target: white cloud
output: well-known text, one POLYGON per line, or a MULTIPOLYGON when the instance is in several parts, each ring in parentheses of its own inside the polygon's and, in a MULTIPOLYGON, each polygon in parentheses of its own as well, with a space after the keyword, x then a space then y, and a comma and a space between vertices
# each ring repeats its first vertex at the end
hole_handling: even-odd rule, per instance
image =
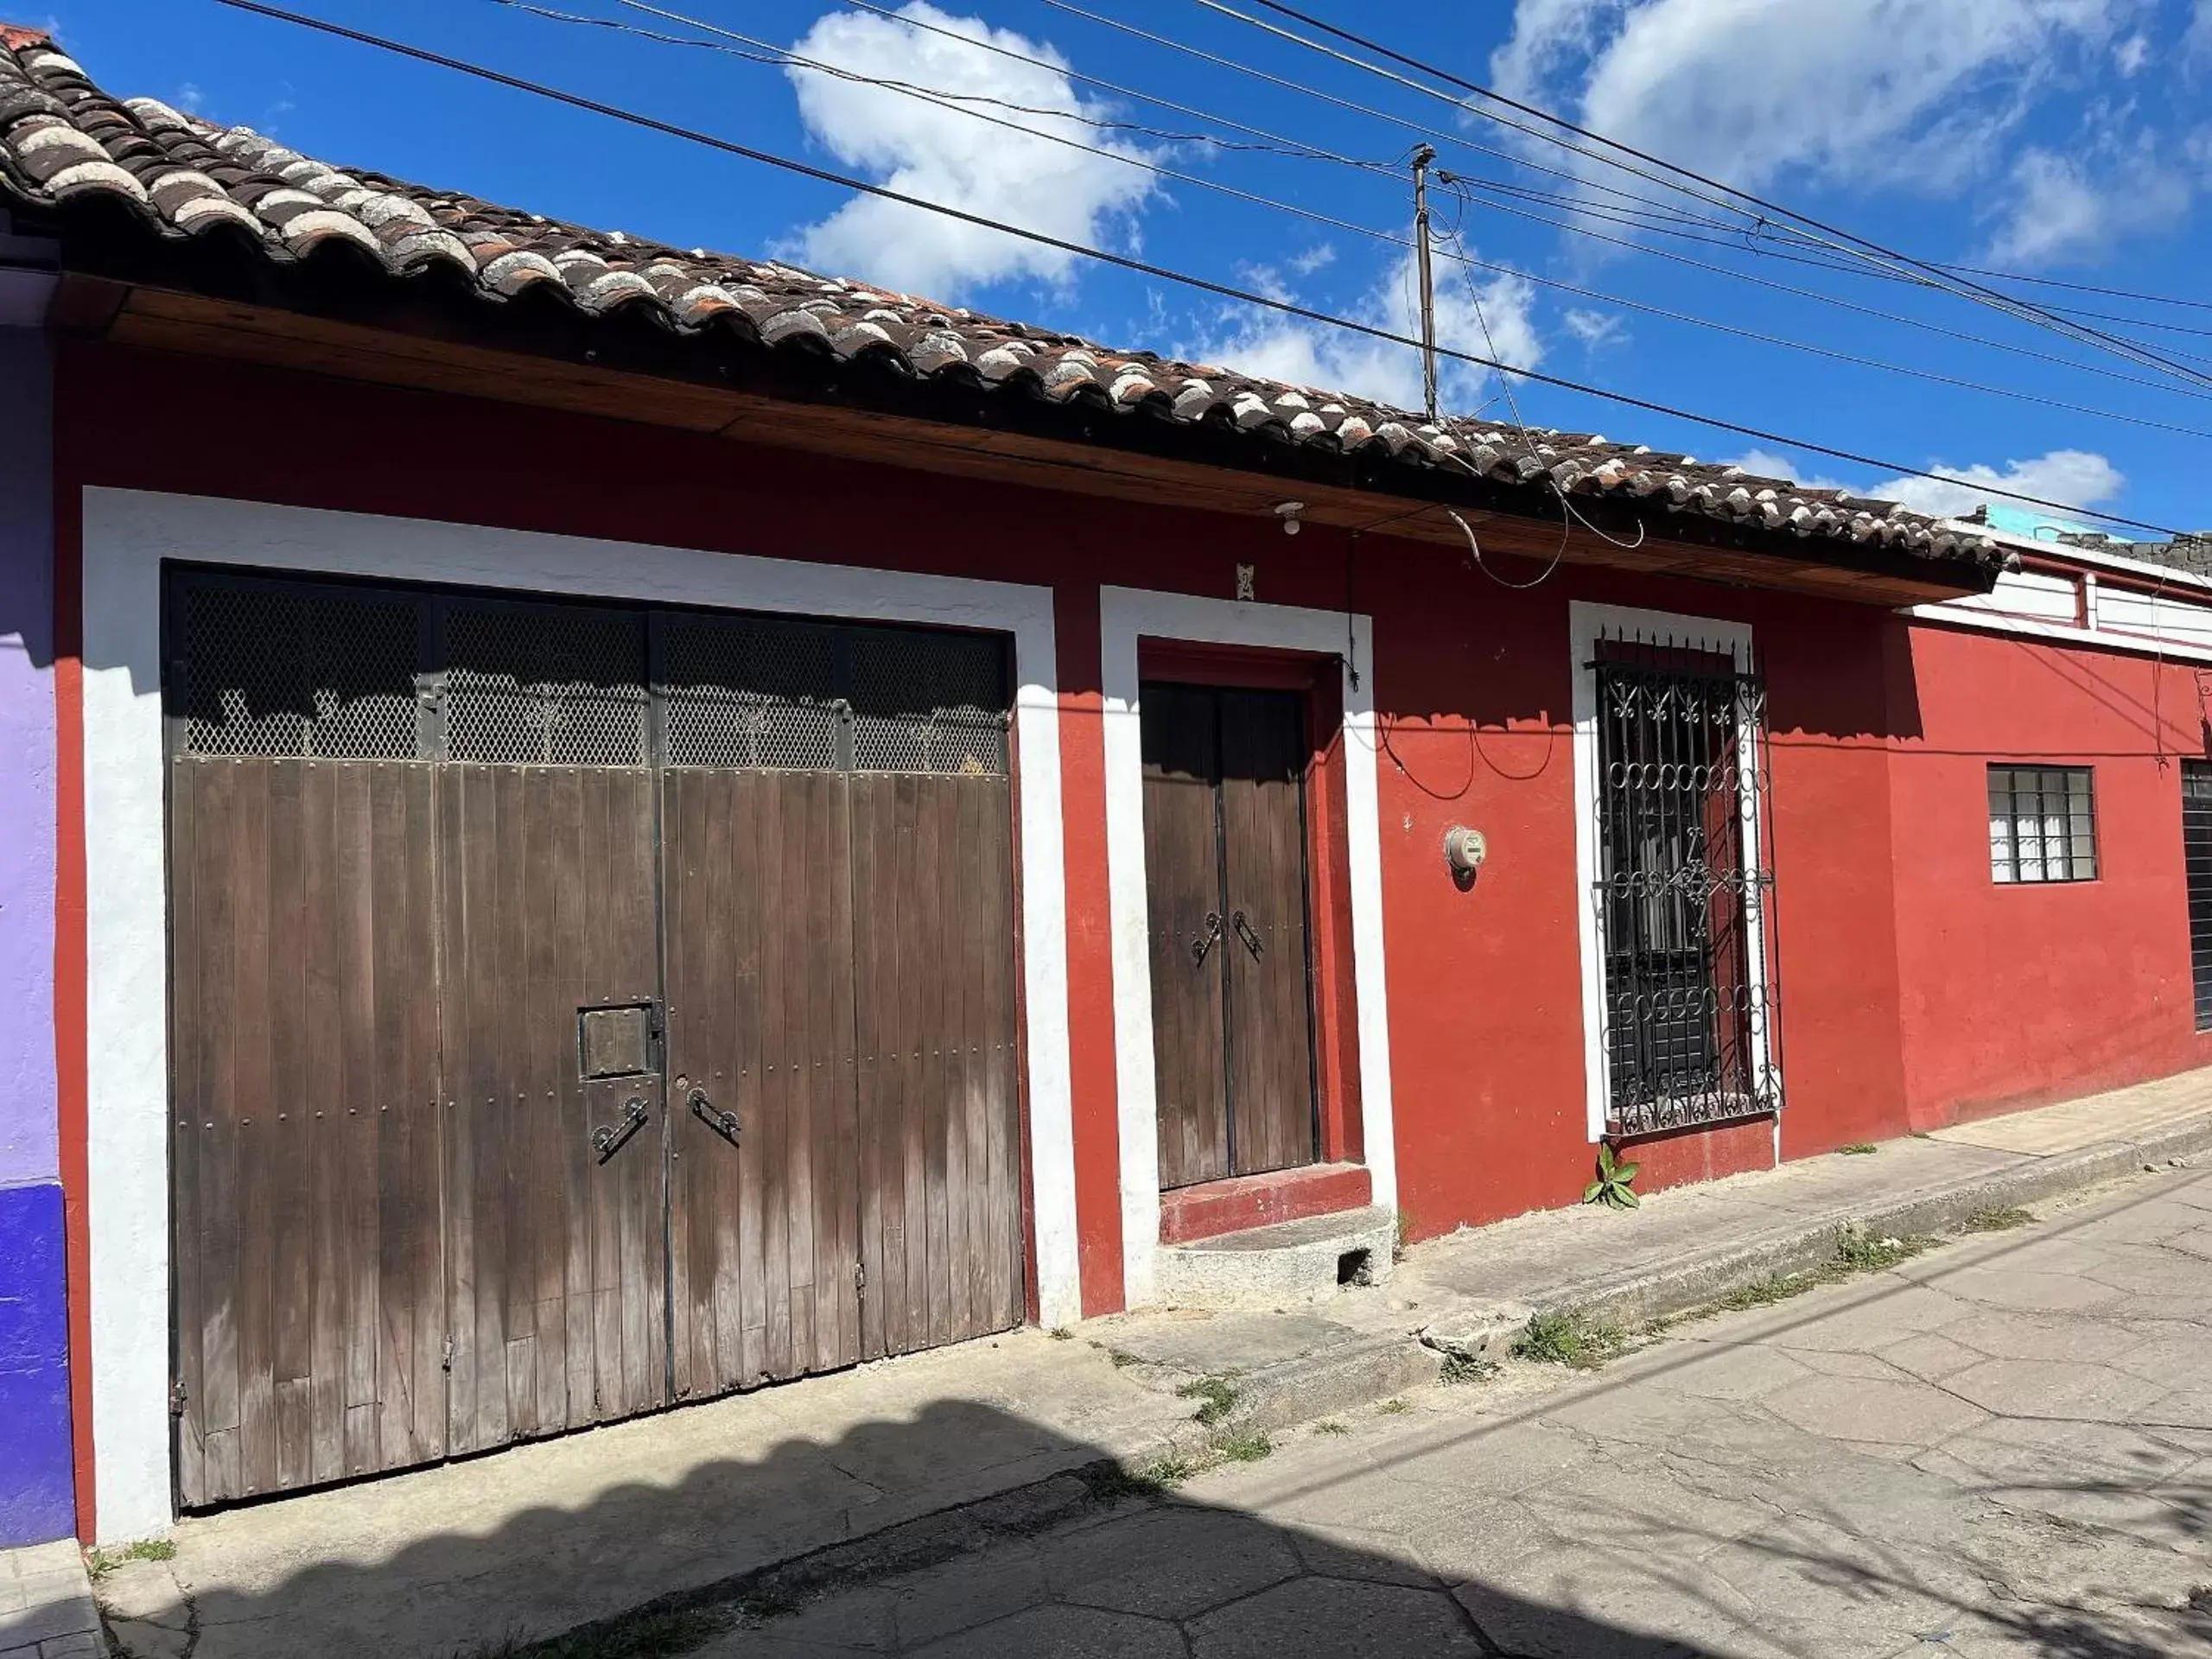
MULTIPOLYGON (((1084 153, 888 90, 795 67, 788 71, 808 134, 841 163, 900 192, 1077 242, 1100 245, 1154 193, 1155 176, 1126 162, 1084 153)), ((1076 256, 880 198, 858 196, 798 235, 798 255, 815 266, 949 300, 982 283, 1026 278, 1061 285, 1074 273, 1076 256)), ((1106 106, 1082 99, 1061 69, 1039 67, 872 15, 837 10, 822 16, 792 50, 857 73, 901 79, 939 90, 990 98, 1058 114, 1014 114, 984 105, 986 113, 1137 160, 1148 153, 1067 116, 1102 116, 1106 106)), ((900 14, 1065 67, 1065 60, 1052 46, 912 0, 900 14)))
POLYGON ((1734 458, 1714 463, 1725 467, 1733 467, 1755 476, 1792 480, 1802 487, 1816 489, 1849 489, 1853 487, 1843 481, 1807 471, 1790 457, 1774 451, 1754 448, 1734 458))
POLYGON ((1582 124, 1753 190, 1796 173, 1860 187, 1874 181, 1936 190, 1955 189, 1988 162, 2030 92, 2080 53, 2106 49, 2145 0, 1518 0, 1513 33, 1493 57, 1492 73, 1502 91, 1573 113, 1582 124))
MULTIPOLYGON (((1407 410, 1419 410, 1422 400, 1421 368, 1418 349, 1281 315, 1239 308, 1224 309, 1198 341, 1180 348, 1189 357, 1300 386, 1344 392, 1407 410)), ((1534 321, 1535 289, 1521 278, 1502 276, 1471 289, 1467 283, 1446 281, 1436 290, 1439 345, 1528 368, 1537 366, 1543 347, 1534 321)), ((1386 271, 1360 304, 1350 309, 1351 319, 1410 338, 1419 338, 1420 328, 1413 257, 1409 252, 1386 271)), ((1495 378, 1486 369, 1444 358, 1440 362, 1440 402, 1447 413, 1471 414, 1495 378)))
POLYGON ((1333 264, 1337 257, 1336 251, 1332 244, 1321 243, 1291 258, 1287 262, 1294 273, 1300 276, 1309 276, 1333 264))
POLYGON ((2139 32, 2120 41, 2113 50, 2114 66, 2123 78, 2131 78, 2140 71, 2148 60, 2151 50, 2151 43, 2147 35, 2139 32))
POLYGON ((2020 152, 2012 167, 2000 222, 1988 245, 1987 257, 2002 264, 2045 265, 2065 260, 2091 258, 2108 250, 2112 242, 2133 231, 2171 223, 2189 211, 2192 186, 2147 143, 2126 149, 2105 142, 2068 155, 2036 146, 2020 152))
POLYGON ((1860 497, 1900 503, 1913 510, 1936 516, 1967 515, 1986 503, 2005 503, 2010 497, 1992 493, 1998 490, 2088 509, 2114 499, 2125 486, 2125 476, 2101 454, 2075 449, 2054 449, 2035 458, 2007 461, 2001 468, 1980 462, 1957 468, 1932 461, 1927 470, 1945 475, 1941 480, 1897 475, 1863 484, 1838 480, 1803 467, 1788 454, 1755 448, 1719 465, 1735 467, 1757 476, 1791 480, 1807 488, 1847 490, 1860 497))
POLYGON ((174 102, 176 107, 187 112, 197 113, 204 104, 204 91, 195 83, 187 81, 177 88, 174 102))
POLYGON ((1562 321, 1567 332, 1592 354, 1609 347, 1627 343, 1629 335, 1619 315, 1573 307, 1564 313, 1562 321))
POLYGON ((2196 0, 2194 16, 2183 42, 2185 54, 2201 56, 2212 56, 2212 0, 2196 0))
POLYGON ((1901 503, 1918 512, 1942 515, 1967 513, 1986 502, 2007 500, 2007 496, 1992 496, 1993 489, 2080 507, 2092 507, 2115 499, 2125 486, 2125 477, 2103 454, 2075 449, 2055 449, 2032 459, 2008 461, 2001 469, 1980 463, 1956 469, 1933 462, 1928 470, 1944 474, 1946 481, 1911 477, 1880 480, 1861 493, 1901 503))

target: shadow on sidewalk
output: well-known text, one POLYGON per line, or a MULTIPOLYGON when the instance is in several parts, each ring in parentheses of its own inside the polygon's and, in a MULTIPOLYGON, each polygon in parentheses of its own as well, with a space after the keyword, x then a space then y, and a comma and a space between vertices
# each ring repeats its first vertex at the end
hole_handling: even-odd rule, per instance
MULTIPOLYGON (((763 1460, 711 1460, 676 1486, 617 1484, 577 1509, 526 1508, 489 1533, 423 1538, 378 1560, 325 1561, 264 1575, 258 1592, 207 1587, 189 1605, 161 1606, 166 1568, 131 1562, 103 1586, 111 1629, 125 1659, 260 1659, 420 1655, 439 1659, 714 1659, 874 1654, 1088 1659, 1091 1656, 1269 1656, 1274 1659, 1463 1655, 1577 1659, 1827 1654, 1829 1634, 1799 1637, 1801 1607, 1772 1606, 1764 1618, 1725 1602, 1692 1564, 1726 1540, 1676 1515, 1643 1514, 1632 1496, 1610 1507, 1611 1552, 1550 1605, 1492 1580, 1528 1579, 1526 1539, 1471 1487, 1465 1508, 1442 1511, 1410 1493, 1385 1513, 1359 1503, 1351 1525, 1338 1525, 1321 1494, 1374 1472, 1364 1461, 1332 1483, 1291 1482, 1289 1507, 1315 1520, 1286 1523, 1190 1498, 1060 1439, 1053 1449, 1075 1468, 997 1497, 917 1517, 766 1569, 716 1580, 703 1568, 674 1594, 671 1558, 700 1554, 701 1537, 736 1540, 735 1558, 772 1559, 777 1532, 870 1484, 979 1448, 1037 1438, 1037 1427, 985 1405, 936 1405, 909 1422, 871 1421, 827 1445, 789 1440, 763 1460), (1581 1608, 1624 1605, 1666 1637, 1643 1634, 1581 1608), (1492 1574, 1481 1567, 1490 1552, 1520 1570, 1492 1574)), ((2153 1659, 2175 1650, 2167 1638, 2083 1609, 1960 1605, 1957 1636, 1996 1637, 2006 1650, 2079 1659, 2153 1659)), ((1786 1526, 1739 1542, 1811 1586, 1857 1601, 1877 1624, 1894 1593, 1929 1594, 1922 1575, 1857 1552, 1808 1550, 1803 1532, 1786 1526)), ((498 1483, 497 1459, 465 1466, 498 1483)))

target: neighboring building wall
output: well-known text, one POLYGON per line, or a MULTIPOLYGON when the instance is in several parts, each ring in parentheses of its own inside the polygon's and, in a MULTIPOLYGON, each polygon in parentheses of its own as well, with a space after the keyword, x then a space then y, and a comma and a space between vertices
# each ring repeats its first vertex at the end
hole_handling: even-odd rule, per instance
POLYGON ((2205 754, 2204 669, 2193 663, 1914 623, 1901 641, 1917 697, 1919 734, 1899 741, 1891 760, 1904 1056, 1912 1123, 1920 1128, 2130 1083, 2212 1062, 2212 1039, 2196 1033, 2181 826, 2180 760, 2205 754), (2013 760, 2093 767, 2100 873, 2093 883, 1999 886, 1990 877, 1986 766, 2013 760))
POLYGON ((55 702, 54 683, 49 364, 44 335, 30 327, 0 327, 0 775, 8 780, 0 792, 0 1547, 65 1537, 73 1528, 65 1279, 64 1211, 58 1142, 54 991, 55 870, 55 702))

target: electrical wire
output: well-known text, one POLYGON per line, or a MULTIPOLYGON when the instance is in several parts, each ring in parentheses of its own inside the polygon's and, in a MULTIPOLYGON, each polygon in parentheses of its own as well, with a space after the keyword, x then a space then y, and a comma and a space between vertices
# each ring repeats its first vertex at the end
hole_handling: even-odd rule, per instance
MULTIPOLYGON (((1322 226, 1411 251, 1413 239, 1158 164, 1140 156, 1094 146, 949 102, 970 96, 844 69, 704 21, 636 0, 618 3, 675 23, 718 35, 750 50, 645 29, 614 19, 556 10, 526 0, 492 0, 493 3, 556 22, 598 27, 665 44, 715 51, 770 67, 794 67, 857 84, 879 86, 985 122, 1261 207, 1292 214, 1322 226)), ((1860 356, 1610 294, 1500 264, 1473 258, 1461 238, 1447 256, 1460 263, 1596 301, 1751 341, 1861 367, 2177 435, 2212 440, 2212 431, 1860 356)), ((1046 117, 1063 117, 1065 111, 984 98, 999 108, 1046 117)), ((1438 179, 1451 189, 1466 181, 1455 174, 1440 173, 1438 179)), ((1170 137, 1145 127, 1136 129, 1157 137, 1170 137)))
MULTIPOLYGON (((1408 335, 935 201, 465 60, 254 0, 213 0, 218 5, 365 46, 796 175, 1203 292, 1389 344, 1420 350, 1422 343, 1408 335)), ((1761 442, 1776 443, 1880 471, 1953 484, 1961 480, 1885 459, 1779 433, 1441 346, 1438 354, 1470 365, 1761 442)), ((1993 496, 2177 538, 2183 533, 2172 527, 1998 487, 1976 485, 1993 496)))
MULTIPOLYGON (((1575 172, 1548 166, 1527 156, 1459 137, 1438 136, 1402 116, 1192 45, 1173 37, 1087 9, 1069 0, 1039 0, 1048 8, 1160 48, 1342 110, 1384 123, 1400 131, 1444 147, 1471 150, 1649 208, 1656 213, 1699 222, 1697 215, 1683 215, 1666 204, 1575 172)), ((1796 288, 1590 229, 1586 226, 1507 208, 1533 223, 1584 235, 1634 253, 1651 255, 1872 316, 1904 323, 1948 338, 2154 390, 2176 391, 2164 380, 2150 379, 1917 319, 1897 317, 1817 291, 1796 288)), ((1955 290, 1925 276, 1872 265, 1860 259, 1847 263, 1816 257, 1769 244, 1747 245, 1743 237, 1732 234, 1713 245, 1845 274, 1887 278, 1924 289, 1948 294, 1955 290)), ((1769 221, 1745 215, 1744 224, 1734 228, 1720 219, 1703 221, 1715 230, 1739 229, 1753 235, 1789 231, 1769 221)), ((2162 372, 2191 385, 2212 379, 2176 363, 2158 364, 2162 372)), ((1558 198, 1573 201, 1575 213, 1593 216, 1587 199, 1558 198)), ((1719 202, 1725 210, 1742 215, 1744 210, 1719 202)), ((1662 188, 1680 191, 1671 181, 1659 181, 1662 188)), ((1422 89, 1432 96, 1443 97, 1433 89, 1422 89)), ((866 0, 847 0, 847 3, 863 4, 866 0)), ((2142 341, 2128 342, 2146 350, 2142 341)))
MULTIPOLYGON (((2058 316, 2032 302, 1948 273, 1945 268, 1605 136, 1311 16, 1280 0, 1250 0, 1250 3, 1452 86, 1468 94, 1517 111, 1712 191, 1840 243, 1837 251, 1921 270, 1949 286, 1950 291, 2087 343, 2101 343, 2127 359, 2191 374, 2145 348, 2058 316)), ((1217 0, 1193 0, 1195 3, 1464 109, 1471 107, 1462 99, 1369 61, 1253 17, 1217 0)), ((1564 148, 1624 168, 1627 164, 1484 110, 1475 112, 1564 148)))

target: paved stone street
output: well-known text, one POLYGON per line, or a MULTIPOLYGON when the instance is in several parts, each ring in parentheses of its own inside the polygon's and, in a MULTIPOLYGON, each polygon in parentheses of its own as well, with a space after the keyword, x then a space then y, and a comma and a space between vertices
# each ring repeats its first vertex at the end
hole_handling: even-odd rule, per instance
POLYGON ((1163 1501, 1136 1500, 903 1579, 857 1585, 715 1643, 714 1655, 1148 1656, 1745 1656, 2032 1655, 2101 1659, 2212 1652, 2212 1173, 2149 1176, 2019 1229, 1972 1236, 1878 1274, 1699 1323, 1591 1375, 1532 1366, 1281 1437, 1272 1458, 1203 1474, 1163 1501))

